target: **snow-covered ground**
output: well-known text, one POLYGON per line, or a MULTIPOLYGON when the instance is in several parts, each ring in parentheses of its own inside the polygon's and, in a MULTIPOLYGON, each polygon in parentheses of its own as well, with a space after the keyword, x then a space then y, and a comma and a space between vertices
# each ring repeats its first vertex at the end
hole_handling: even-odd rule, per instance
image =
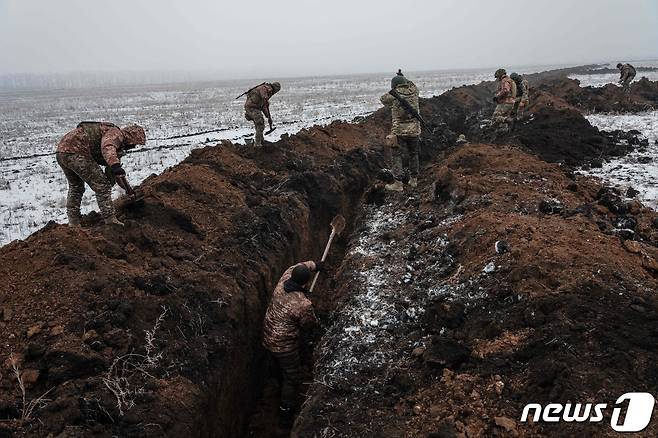
MULTIPOLYGON (((51 220, 65 222, 66 182, 52 155, 22 159, 5 159, 52 152, 58 140, 82 120, 106 120, 120 125, 138 123, 147 129, 147 145, 122 159, 131 183, 137 184, 152 173, 159 173, 184 159, 192 148, 217 144, 222 138, 242 143, 254 133, 243 115, 244 98, 235 101, 235 97, 259 81, 232 81, 122 87, 0 92, 0 161, 0 186, 0 245, 28 236, 51 220)), ((336 119, 350 120, 357 116, 368 114, 380 107, 379 96, 387 91, 391 74, 380 74, 281 80, 283 90, 273 98, 271 108, 277 130, 266 139, 275 142, 283 133, 292 133, 316 124, 327 124, 336 119)), ((491 79, 492 70, 480 70, 406 73, 417 84, 424 98, 439 94, 453 87, 491 79)), ((88 189, 83 200, 84 213, 97 208, 93 193, 88 189)), ((517 68, 520 73, 545 70, 553 67, 517 68)), ((120 195, 120 189, 115 188, 115 196, 120 195)))
POLYGON ((639 114, 611 115, 592 114, 587 117, 591 124, 602 130, 629 130, 634 129, 640 131, 644 137, 649 140, 649 145, 645 148, 641 148, 623 157, 605 162, 602 168, 592 169, 582 173, 598 177, 610 185, 624 189, 631 186, 641 193, 637 196, 643 203, 658 210, 658 143, 658 110, 639 114))

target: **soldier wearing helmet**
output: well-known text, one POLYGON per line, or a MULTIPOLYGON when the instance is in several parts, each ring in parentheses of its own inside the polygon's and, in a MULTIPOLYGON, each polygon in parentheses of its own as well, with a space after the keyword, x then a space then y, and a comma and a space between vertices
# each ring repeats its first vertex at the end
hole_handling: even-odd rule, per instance
POLYGON ((513 112, 517 94, 517 88, 515 83, 507 74, 506 70, 501 68, 496 71, 494 76, 498 83, 498 89, 493 99, 497 105, 492 116, 492 125, 499 131, 505 132, 509 131, 513 116, 513 112))
POLYGON ((618 63, 617 67, 620 71, 620 77, 619 82, 622 86, 625 93, 630 94, 630 84, 636 76, 636 70, 631 64, 625 63, 627 64, 618 63))
POLYGON ((121 156, 129 149, 137 145, 144 145, 146 140, 144 129, 137 125, 131 125, 121 128, 111 123, 103 122, 81 122, 76 128, 65 135, 58 144, 56 151, 56 160, 63 171, 68 182, 68 192, 66 208, 69 226, 80 226, 81 215, 80 210, 81 203, 85 188, 85 183, 90 186, 95 193, 98 205, 105 223, 123 225, 117 218, 111 195, 113 183, 126 175, 120 163, 121 156), (105 166, 107 172, 103 172, 99 166, 105 166))
POLYGON ((271 130, 272 128, 272 118, 270 113, 269 100, 275 94, 280 91, 281 87, 279 82, 264 83, 251 89, 247 94, 247 98, 244 106, 246 119, 254 123, 256 131, 254 145, 258 147, 263 146, 265 122, 263 115, 267 118, 271 130))

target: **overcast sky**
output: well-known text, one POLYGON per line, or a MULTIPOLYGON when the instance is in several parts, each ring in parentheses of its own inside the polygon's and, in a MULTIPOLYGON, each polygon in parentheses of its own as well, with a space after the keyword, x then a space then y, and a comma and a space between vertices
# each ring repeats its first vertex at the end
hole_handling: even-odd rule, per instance
POLYGON ((293 76, 391 71, 401 67, 407 70, 447 69, 473 67, 536 65, 658 58, 658 0, 520 0, 516 2, 485 0, 278 0, 274 1, 244 0, 120 0, 102 1, 80 0, 0 0, 0 73, 29 73, 107 71, 212 71, 222 78, 293 76))

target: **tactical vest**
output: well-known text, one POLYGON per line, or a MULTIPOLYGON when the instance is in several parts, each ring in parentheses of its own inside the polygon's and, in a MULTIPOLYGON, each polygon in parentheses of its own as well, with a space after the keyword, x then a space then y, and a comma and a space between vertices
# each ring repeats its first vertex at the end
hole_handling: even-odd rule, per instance
POLYGON ((84 131, 88 141, 90 151, 93 159, 101 166, 108 166, 102 154, 101 145, 102 135, 101 126, 102 124, 110 127, 118 127, 111 123, 105 122, 83 121, 78 124, 76 128, 82 128, 84 131))

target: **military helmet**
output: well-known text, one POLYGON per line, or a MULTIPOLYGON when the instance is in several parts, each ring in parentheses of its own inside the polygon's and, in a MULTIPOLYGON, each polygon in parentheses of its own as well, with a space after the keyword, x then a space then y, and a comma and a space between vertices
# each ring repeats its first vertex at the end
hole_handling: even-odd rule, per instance
POLYGON ((507 74, 506 70, 502 68, 501 68, 497 70, 496 71, 494 76, 496 79, 500 79, 503 77, 507 74))
POLYGON ((278 82, 274 82, 270 84, 272 88, 274 93, 275 93, 279 92, 281 88, 281 84, 278 82))
POLYGON ((130 146, 139 145, 144 145, 146 141, 144 129, 140 126, 135 124, 131 124, 120 129, 125 139, 125 143, 130 146))
POLYGON ((622 63, 618 63, 616 67, 619 69, 623 67, 623 64, 622 63))
POLYGON ((391 84, 391 89, 395 89, 397 86, 402 85, 407 83, 407 81, 402 72, 400 68, 393 78, 392 77, 391 84))
POLYGON ((521 76, 515 72, 514 72, 510 74, 510 78, 516 82, 517 81, 521 79, 521 76))
POLYGON ((294 282, 301 286, 305 285, 310 280, 311 276, 311 271, 305 264, 301 264, 294 267, 292 271, 290 279, 294 282))

